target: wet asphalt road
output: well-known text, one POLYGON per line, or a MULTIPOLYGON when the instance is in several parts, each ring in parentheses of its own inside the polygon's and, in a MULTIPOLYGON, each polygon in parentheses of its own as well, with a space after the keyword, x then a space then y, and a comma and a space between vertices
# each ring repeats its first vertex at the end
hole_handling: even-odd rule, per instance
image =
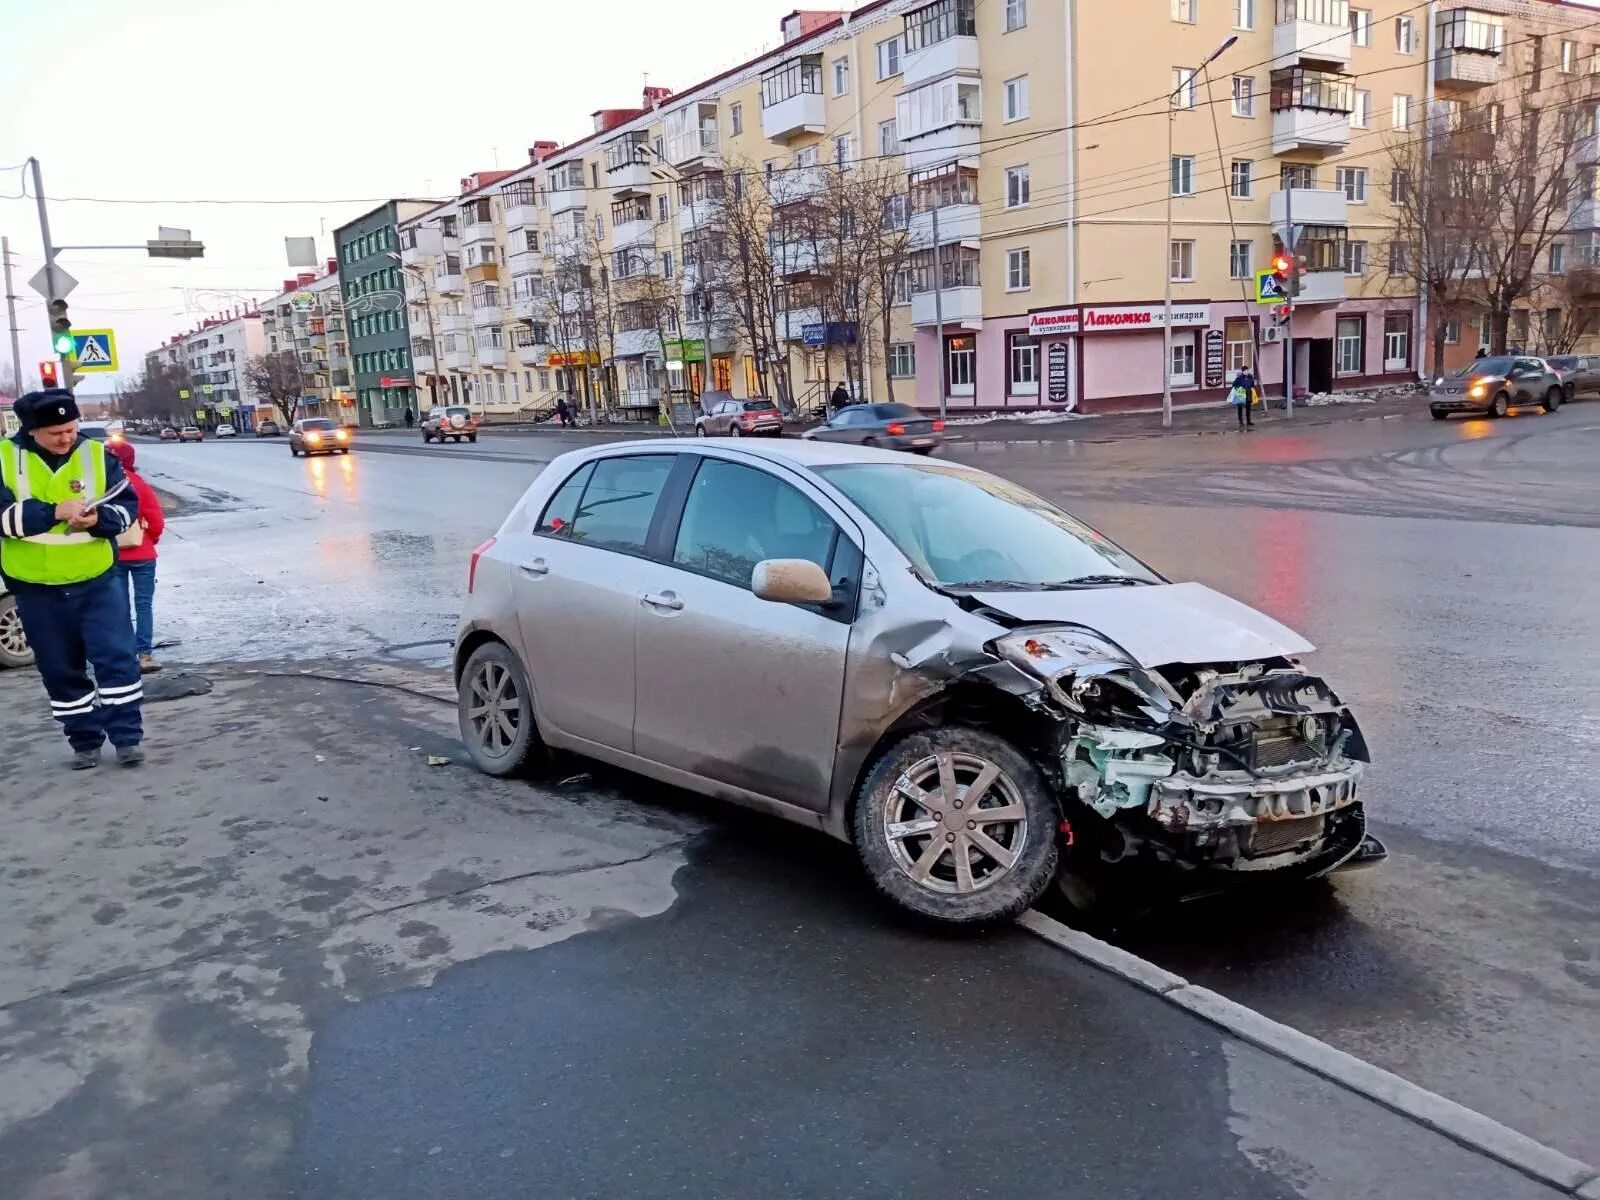
MULTIPOLYGON (((1590 1094, 1600 1056, 1600 825, 1591 817, 1600 741, 1600 402, 1498 422, 1360 421, 1308 430, 1195 436, 1100 445, 1065 442, 953 445, 950 456, 988 467, 1062 501, 1173 577, 1201 579, 1300 628, 1322 648, 1314 660, 1357 707, 1377 759, 1366 794, 1376 829, 1396 852, 1388 868, 1294 897, 1160 909, 1114 931, 1117 940, 1167 966, 1583 1158, 1600 1159, 1590 1094)), ((291 460, 282 442, 140 447, 147 474, 196 505, 163 545, 162 631, 183 638, 183 658, 374 657, 439 663, 446 651, 468 556, 547 459, 587 437, 485 435, 478 445, 423 448, 417 440, 376 434, 347 459, 291 460)))

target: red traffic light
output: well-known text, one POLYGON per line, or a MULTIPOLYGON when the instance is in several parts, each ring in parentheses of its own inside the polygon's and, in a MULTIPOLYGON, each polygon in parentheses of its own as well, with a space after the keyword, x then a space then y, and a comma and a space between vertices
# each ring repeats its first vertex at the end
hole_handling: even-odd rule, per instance
POLYGON ((1273 257, 1272 262, 1272 268, 1274 272, 1281 275, 1287 274, 1291 266, 1291 261, 1285 254, 1278 254, 1273 257))
POLYGON ((52 360, 44 360, 39 363, 39 373, 42 384, 47 388, 54 388, 58 386, 58 364, 52 360))

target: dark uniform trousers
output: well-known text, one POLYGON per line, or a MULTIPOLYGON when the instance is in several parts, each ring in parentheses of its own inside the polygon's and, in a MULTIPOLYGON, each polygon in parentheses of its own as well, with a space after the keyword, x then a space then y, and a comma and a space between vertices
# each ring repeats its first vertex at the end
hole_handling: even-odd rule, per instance
POLYGON ((53 709, 75 751, 98 749, 107 738, 117 747, 134 745, 142 741, 142 680, 127 597, 114 568, 81 584, 41 586, 24 584, 14 590, 18 613, 53 709), (92 680, 86 667, 92 664, 94 673, 92 680))

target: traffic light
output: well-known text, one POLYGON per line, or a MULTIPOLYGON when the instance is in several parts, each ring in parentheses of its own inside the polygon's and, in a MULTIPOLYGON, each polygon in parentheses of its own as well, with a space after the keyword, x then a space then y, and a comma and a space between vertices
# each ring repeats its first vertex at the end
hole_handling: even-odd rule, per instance
POLYGON ((43 360, 38 365, 39 375, 44 388, 55 388, 59 386, 58 382, 57 363, 53 360, 43 360))
POLYGON ((50 301, 49 308, 51 327, 52 348, 57 355, 64 357, 72 355, 75 348, 71 332, 71 322, 66 302, 63 298, 50 301))
POLYGON ((1274 253, 1271 261, 1272 271, 1283 296, 1292 297, 1298 294, 1300 290, 1301 277, 1304 272, 1304 259, 1292 255, 1286 250, 1280 237, 1274 236, 1274 253))

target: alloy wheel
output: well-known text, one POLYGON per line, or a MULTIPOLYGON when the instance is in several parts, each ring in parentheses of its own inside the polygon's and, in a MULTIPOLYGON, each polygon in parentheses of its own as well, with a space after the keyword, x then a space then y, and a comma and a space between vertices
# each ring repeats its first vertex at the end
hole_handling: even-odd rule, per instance
POLYGON ((0 653, 23 660, 29 653, 29 648, 20 617, 14 605, 10 603, 0 604, 0 653))
POLYGON ((996 764, 978 755, 956 752, 940 752, 914 763, 897 780, 883 814, 883 834, 895 864, 916 883, 932 891, 949 894, 966 894, 983 890, 1006 876, 1021 856, 1029 834, 1026 807, 1014 783, 996 764))
POLYGON ((471 730, 479 748, 492 757, 504 756, 516 742, 521 716, 521 706, 516 683, 510 671, 501 663, 490 661, 481 664, 469 679, 470 699, 467 715, 471 730))

